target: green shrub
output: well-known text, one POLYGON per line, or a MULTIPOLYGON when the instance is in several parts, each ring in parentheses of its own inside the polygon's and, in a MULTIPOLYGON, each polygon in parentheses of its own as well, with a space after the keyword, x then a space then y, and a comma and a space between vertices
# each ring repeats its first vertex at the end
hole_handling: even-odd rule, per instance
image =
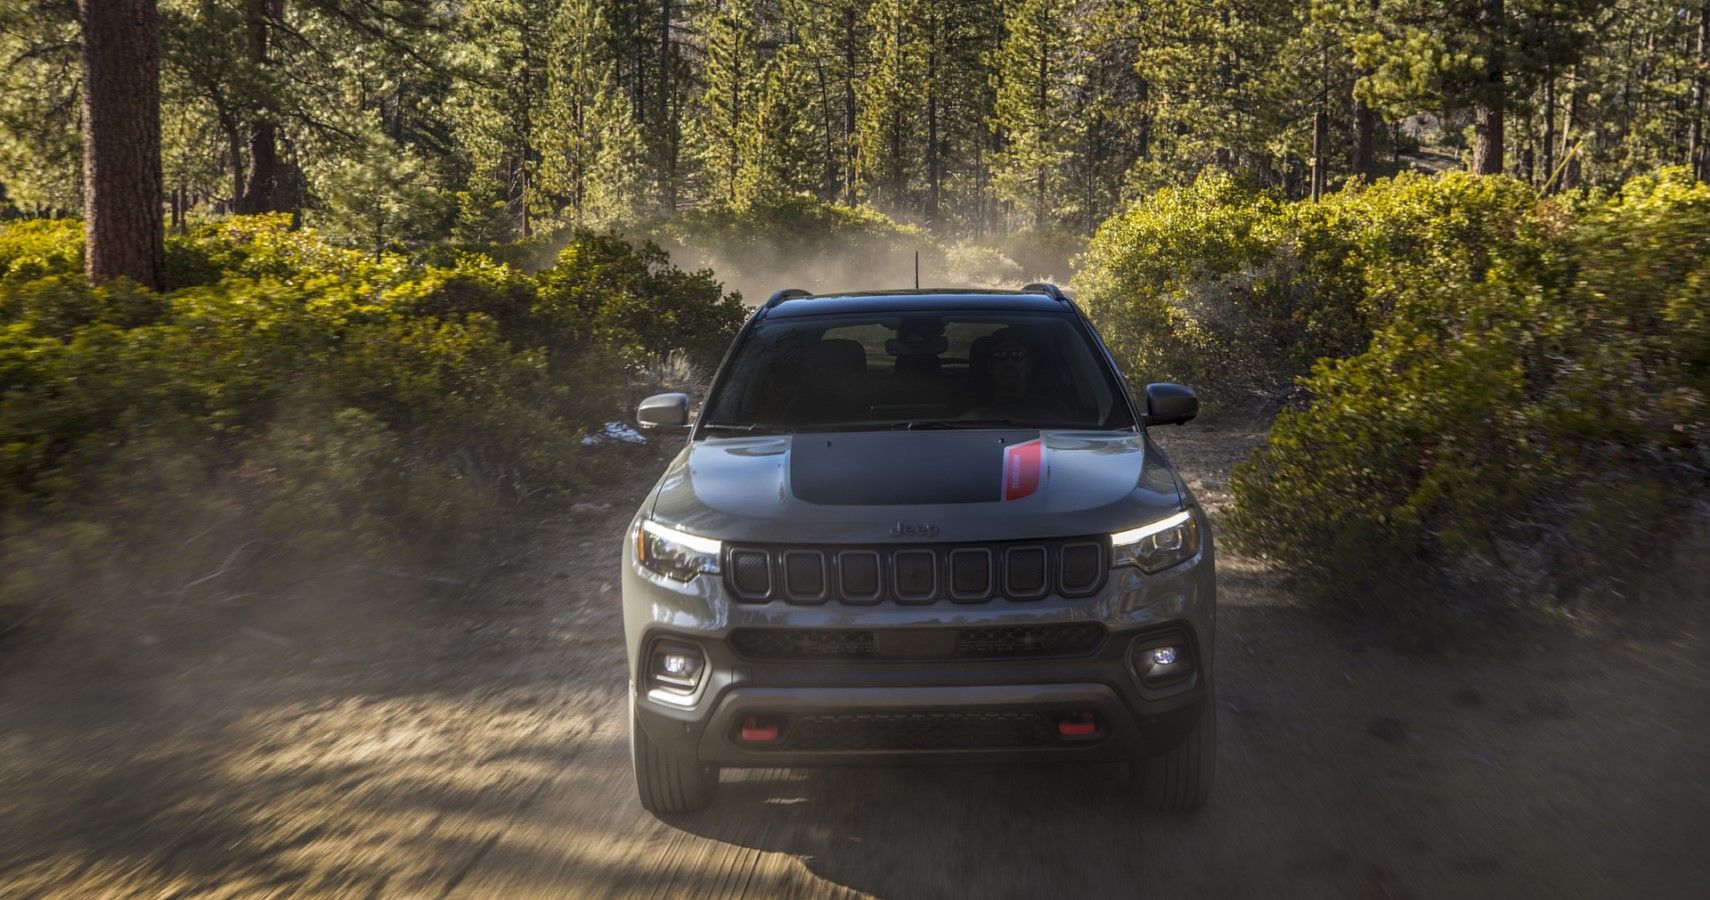
POLYGON ((13 255, 0 286, 0 554, 10 561, 0 575, 0 601, 13 606, 82 567, 113 571, 115 553, 171 582, 173 568, 218 567, 234 547, 273 547, 272 554, 435 552, 485 530, 496 514, 525 498, 574 489, 597 474, 582 436, 622 413, 634 364, 678 350, 709 366, 741 322, 741 305, 706 274, 675 270, 657 247, 634 248, 617 237, 578 234, 551 269, 535 277, 481 255, 461 254, 444 267, 419 267, 398 256, 373 257, 327 246, 283 217, 234 218, 172 241, 177 288, 162 295, 122 282, 92 288, 78 271, 74 249, 51 257, 45 250, 81 232, 61 223, 20 223, 0 229, 0 249, 13 255))
POLYGON ((1320 358, 1341 358, 1362 352, 1398 301, 1420 281, 1459 278, 1475 281, 1496 264, 1533 265, 1545 224, 1531 214, 1537 201, 1527 187, 1509 179, 1454 174, 1438 178, 1406 175, 1328 195, 1322 203, 1285 203, 1227 177, 1205 176, 1189 187, 1164 189, 1105 222, 1088 248, 1077 283, 1082 301, 1114 341, 1117 355, 1137 377, 1192 382, 1212 403, 1254 396, 1278 398, 1320 358))
POLYGON ((0 228, 0 280, 27 280, 54 274, 74 273, 82 270, 84 232, 82 220, 59 219, 55 220, 27 220, 9 223, 0 228))
POLYGON ((1498 178, 1482 186, 1451 178, 1361 237, 1365 276, 1357 307, 1378 323, 1368 349, 1347 359, 1321 361, 1303 382, 1312 403, 1279 416, 1266 445, 1235 472, 1230 530, 1242 548, 1271 557, 1319 599, 1409 624, 1463 621, 1466 613, 1522 598, 1541 607, 1574 600, 1583 590, 1632 577, 1710 485, 1705 428, 1710 377, 1710 187, 1673 172, 1632 182, 1618 196, 1574 210, 1529 198, 1524 188, 1498 178))

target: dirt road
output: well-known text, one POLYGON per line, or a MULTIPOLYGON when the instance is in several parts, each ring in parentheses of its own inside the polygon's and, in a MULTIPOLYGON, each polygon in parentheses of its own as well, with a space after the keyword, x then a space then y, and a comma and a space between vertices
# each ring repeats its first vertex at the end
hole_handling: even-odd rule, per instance
MULTIPOLYGON (((771 771, 729 776, 711 812, 659 820, 637 806, 628 770, 616 574, 619 531, 654 472, 648 471, 538 528, 531 542, 475 579, 383 571, 318 572, 287 596, 153 610, 120 630, 91 611, 52 638, 0 651, 0 896, 237 896, 317 894, 360 896, 1193 896, 1710 896, 1710 668, 1700 612, 1625 634, 1581 637, 1562 629, 1528 636, 1513 659, 1474 651, 1453 659, 1410 657, 1298 610, 1254 560, 1222 559, 1219 785, 1209 810, 1187 817, 1137 813, 1106 770, 1065 768, 771 771)), ((1208 505, 1225 503, 1229 464, 1258 437, 1250 431, 1189 426, 1160 435, 1208 505)))

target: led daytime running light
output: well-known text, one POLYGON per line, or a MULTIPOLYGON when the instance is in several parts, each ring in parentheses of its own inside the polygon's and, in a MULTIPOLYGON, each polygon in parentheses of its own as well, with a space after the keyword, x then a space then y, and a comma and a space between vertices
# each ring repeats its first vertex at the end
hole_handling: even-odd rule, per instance
POLYGON ((716 557, 721 551, 722 543, 718 540, 689 534, 645 519, 641 525, 642 530, 696 552, 716 557))
POLYGON ((1160 520, 1128 530, 1112 534, 1111 539, 1114 546, 1121 546, 1137 542, 1145 538, 1181 526, 1190 520, 1192 514, 1187 510, 1183 510, 1175 514, 1160 520))

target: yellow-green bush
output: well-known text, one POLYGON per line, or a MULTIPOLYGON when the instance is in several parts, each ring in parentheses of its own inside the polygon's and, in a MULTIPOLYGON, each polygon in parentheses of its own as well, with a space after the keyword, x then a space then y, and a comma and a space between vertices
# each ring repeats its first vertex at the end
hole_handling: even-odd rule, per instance
POLYGON ((1137 379, 1183 381, 1198 387, 1210 403, 1279 397, 1320 358, 1359 354, 1391 312, 1398 296, 1421 280, 1460 277, 1477 281, 1492 266, 1536 252, 1539 224, 1531 213, 1536 200, 1525 186, 1511 180, 1455 174, 1438 178, 1408 175, 1328 195, 1322 203, 1282 203, 1272 195, 1223 176, 1205 176, 1188 187, 1164 189, 1135 204, 1102 225, 1081 261, 1080 299, 1111 339, 1119 359, 1137 379))
POLYGON ((1541 604, 1573 600, 1583 589, 1631 576, 1661 547, 1693 503, 1706 499, 1710 456, 1704 432, 1710 393, 1710 187, 1672 171, 1629 183, 1619 195, 1570 209, 1504 180, 1446 179, 1436 192, 1404 184, 1416 201, 1361 231, 1363 282, 1355 308, 1375 326, 1368 348, 1346 359, 1321 361, 1303 381, 1311 405, 1281 414, 1266 444, 1232 480, 1237 503, 1228 524, 1242 547, 1271 557, 1319 599, 1433 628, 1462 619, 1464 613, 1517 597, 1541 604))
MULTIPOLYGON (((81 232, 63 223, 21 223, 0 232, 0 378, 0 554, 12 562, 0 574, 0 593, 16 598, 33 566, 39 589, 42 565, 62 566, 99 548, 158 560, 190 534, 214 530, 241 545, 387 550, 440 547, 480 529, 492 512, 521 499, 575 488, 591 476, 583 434, 620 414, 629 389, 626 363, 683 348, 704 362, 740 325, 740 305, 706 276, 676 271, 656 248, 635 249, 618 239, 579 234, 555 267, 535 277, 477 255, 463 255, 448 267, 425 267, 331 248, 277 216, 234 219, 169 242, 179 286, 162 296, 124 282, 91 287, 78 272, 81 232)), ((215 557, 231 548, 201 542, 215 557)), ((218 558, 184 562, 214 567, 218 558)))

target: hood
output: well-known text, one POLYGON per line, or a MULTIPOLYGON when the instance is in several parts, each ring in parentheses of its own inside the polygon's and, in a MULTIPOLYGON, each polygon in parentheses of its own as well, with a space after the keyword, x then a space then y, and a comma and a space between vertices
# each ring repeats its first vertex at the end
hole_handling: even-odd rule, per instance
POLYGON ((1005 430, 820 433, 707 439, 691 442, 662 477, 652 517, 691 532, 728 540, 761 542, 874 543, 1026 539, 1092 534, 1125 529, 1181 508, 1184 492, 1143 433, 1098 431, 1005 430))

